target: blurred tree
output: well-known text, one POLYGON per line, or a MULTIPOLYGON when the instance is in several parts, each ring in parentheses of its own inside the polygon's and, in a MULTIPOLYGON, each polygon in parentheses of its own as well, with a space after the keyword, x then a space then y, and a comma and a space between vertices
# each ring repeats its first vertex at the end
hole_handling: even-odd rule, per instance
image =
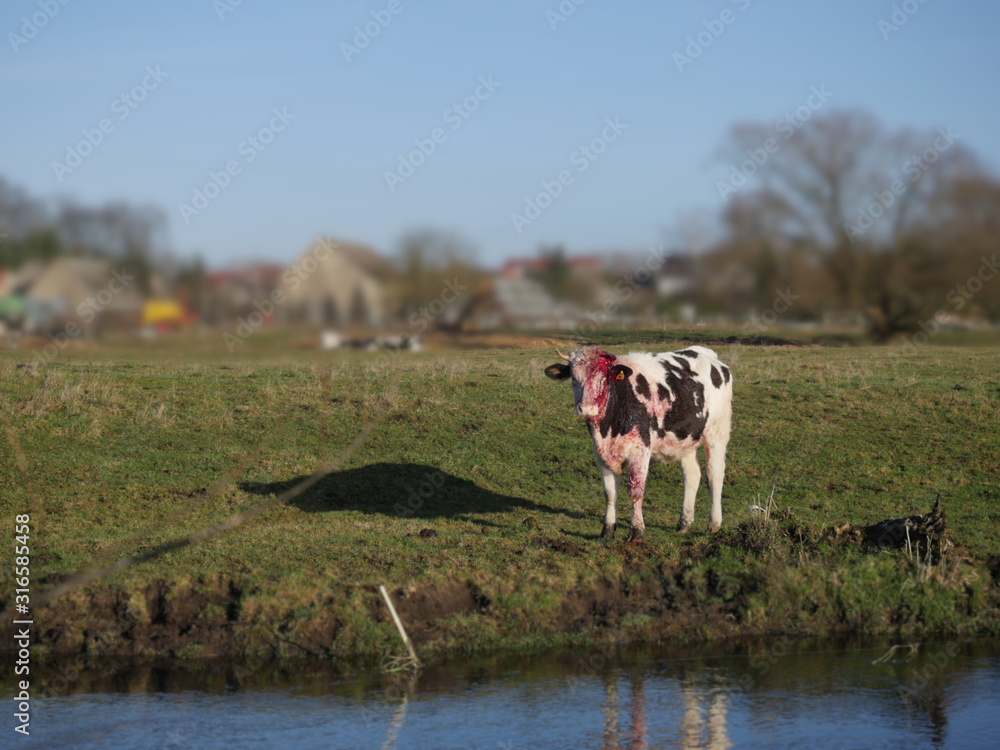
POLYGON ((124 203, 111 203, 95 208, 64 201, 54 208, 45 200, 34 198, 0 178, 0 230, 5 236, 0 244, 0 267, 15 268, 28 261, 46 261, 65 253, 85 257, 105 258, 116 263, 124 263, 131 273, 137 276, 137 287, 147 293, 154 266, 164 260, 167 243, 167 221, 162 209, 145 206, 134 206, 124 203))
POLYGON ((988 175, 972 174, 958 177, 953 181, 951 199, 943 206, 932 206, 940 226, 937 234, 939 243, 948 251, 953 266, 947 275, 952 287, 945 299, 944 309, 984 317, 992 321, 1000 321, 1000 294, 996 285, 1000 284, 1000 279, 989 278, 994 273, 989 266, 996 264, 994 256, 1000 255, 1000 182, 988 175), (984 288, 970 299, 960 302, 958 298, 966 299, 957 286, 969 282, 973 276, 978 276, 984 288))
POLYGON ((48 214, 44 203, 29 197, 23 189, 15 187, 0 177, 0 230, 6 237, 6 241, 23 238, 32 231, 42 228, 48 223, 48 214))
POLYGON ((31 261, 48 262, 62 253, 62 247, 58 233, 54 228, 33 228, 20 237, 14 236, 6 236, 0 243, 0 268, 16 269, 26 262, 31 261))
POLYGON ((138 289, 145 294, 150 293, 150 281, 156 265, 170 263, 165 256, 166 250, 167 224, 166 217, 161 209, 143 206, 135 207, 125 203, 111 203, 99 208, 86 207, 63 202, 55 218, 55 223, 70 253, 78 256, 107 258, 112 261, 124 263, 130 273, 136 276, 138 289))
MULTIPOLYGON (((400 272, 396 285, 396 296, 400 300, 402 317, 408 318, 437 299, 446 302, 454 297, 466 297, 468 291, 475 287, 485 274, 475 265, 475 248, 456 234, 430 229, 420 229, 407 232, 400 240, 397 264, 400 272)), ((449 327, 451 319, 457 319, 458 311, 465 303, 465 299, 458 299, 453 313, 435 317, 434 323, 439 327, 449 327)))
POLYGON ((560 245, 539 247, 539 257, 542 262, 541 268, 529 271, 528 275, 540 283, 554 297, 558 299, 567 299, 573 296, 572 291, 573 282, 571 266, 566 256, 565 249, 560 245))
POLYGON ((201 320, 205 320, 208 310, 208 300, 207 271, 203 260, 200 256, 196 256, 187 262, 179 262, 174 270, 174 296, 188 310, 197 314, 201 320))
POLYGON ((730 179, 720 190, 728 200, 723 216, 729 236, 721 248, 728 257, 739 259, 758 279, 755 295, 767 294, 775 277, 801 276, 802 263, 814 258, 815 268, 829 279, 829 298, 805 300, 806 306, 837 312, 864 312, 873 338, 884 341, 897 332, 914 330, 922 318, 941 306, 948 289, 957 282, 952 254, 974 234, 981 238, 991 237, 988 216, 995 216, 997 181, 986 175, 970 152, 945 128, 919 135, 909 130, 889 135, 872 115, 859 111, 828 111, 817 114, 793 130, 781 130, 762 124, 742 124, 734 127, 724 153, 732 160, 730 179), (796 250, 796 269, 781 262, 796 250))

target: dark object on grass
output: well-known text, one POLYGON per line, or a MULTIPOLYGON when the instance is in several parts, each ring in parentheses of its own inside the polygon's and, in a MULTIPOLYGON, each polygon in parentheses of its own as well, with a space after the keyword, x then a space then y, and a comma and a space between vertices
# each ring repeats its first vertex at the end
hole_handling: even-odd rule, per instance
POLYGON ((953 388, 953 390, 960 391, 966 391, 970 390, 966 387, 960 384, 956 384, 953 388))
POLYGON ((559 552, 571 557, 579 556, 581 552, 577 546, 565 539, 551 539, 545 536, 538 536, 533 539, 534 545, 540 549, 550 549, 554 551, 559 552))
POLYGON ((902 518, 890 519, 861 528, 865 541, 872 546, 886 548, 903 548, 908 549, 922 559, 927 557, 929 550, 932 563, 937 563, 951 546, 945 535, 946 529, 945 512, 939 494, 930 513, 921 516, 915 515, 902 518))
POLYGON ((428 528, 424 528, 419 532, 419 536, 423 538, 431 538, 435 537, 439 534, 436 530, 428 528))

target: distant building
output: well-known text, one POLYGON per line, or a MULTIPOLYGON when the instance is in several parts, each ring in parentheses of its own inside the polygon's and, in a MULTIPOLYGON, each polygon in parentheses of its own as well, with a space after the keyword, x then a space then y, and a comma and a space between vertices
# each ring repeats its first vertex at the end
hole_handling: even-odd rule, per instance
POLYGON ((579 320, 579 311, 571 304, 557 302, 548 294, 540 283, 528 278, 508 278, 502 275, 485 284, 485 289, 473 297, 461 313, 460 327, 464 330, 484 330, 500 328, 515 329, 564 329, 573 328, 579 320))
POLYGON ((520 279, 531 273, 538 273, 544 271, 548 266, 549 261, 545 258, 539 257, 537 258, 512 258, 507 260, 499 273, 499 277, 503 279, 520 279))
MULTIPOLYGON (((284 270, 282 266, 270 264, 255 264, 240 268, 229 269, 208 274, 206 279, 209 295, 205 311, 207 323, 226 325, 255 311, 254 303, 269 299, 280 283, 281 276, 284 270)), ((268 322, 273 322, 274 313, 266 317, 268 322)))
POLYGON ((689 296, 694 286, 694 267, 693 258, 689 255, 679 255, 673 254, 666 257, 657 272, 655 278, 655 286, 656 292, 659 297, 670 299, 681 299, 689 296))
POLYGON ((53 260, 38 274, 26 289, 26 296, 29 301, 44 304, 55 320, 74 319, 87 332, 99 331, 108 325, 131 327, 137 323, 142 307, 142 297, 126 269, 117 268, 104 259, 65 257, 53 260))
POLYGON ((32 285, 45 270, 46 266, 38 261, 28 261, 15 270, 0 269, 0 298, 6 298, 16 296, 24 296, 32 285))
POLYGON ((598 256, 575 256, 568 259, 571 276, 577 280, 595 280, 599 279, 604 270, 604 262, 602 258, 598 256))
POLYGON ((328 238, 319 238, 282 274, 283 286, 291 319, 326 328, 379 327, 384 325, 391 312, 389 284, 394 272, 391 265, 370 247, 328 238))

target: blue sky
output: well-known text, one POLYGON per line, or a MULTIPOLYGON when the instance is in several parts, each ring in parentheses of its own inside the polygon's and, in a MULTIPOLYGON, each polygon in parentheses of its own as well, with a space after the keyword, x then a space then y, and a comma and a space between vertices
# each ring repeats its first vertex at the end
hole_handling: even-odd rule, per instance
POLYGON ((0 175, 37 196, 67 196, 90 205, 116 199, 162 206, 169 218, 171 247, 182 257, 200 253, 212 267, 249 259, 292 260, 319 232, 366 243, 391 254, 405 231, 424 227, 456 232, 478 248, 478 261, 493 267, 508 256, 534 255, 541 244, 562 243, 573 253, 645 249, 694 216, 715 216, 722 205, 714 182, 724 167, 717 154, 734 122, 771 122, 805 104, 814 86, 833 92, 823 107, 861 107, 873 113, 890 129, 951 126, 994 172, 1000 169, 1000 111, 992 79, 1000 68, 999 5, 981 0, 895 3, 916 11, 886 39, 878 21, 891 21, 894 2, 722 0, 695 3, 528 0, 397 0, 351 2, 196 0, 154 3, 83 0, 6 0, 0 13, 0 85, 5 94, 0 175), (572 179, 529 225, 510 219, 565 170, 572 179), (438 128, 434 152, 391 190, 385 175, 438 128), (179 208, 231 161, 236 173, 196 214, 179 208), (69 172, 53 165, 69 165, 67 151, 106 120, 101 142, 69 172), (362 49, 344 54, 358 26, 374 28, 373 13, 392 20, 362 49), (680 71, 675 59, 700 32, 712 42, 680 71), (593 140, 615 135, 592 160, 576 151, 593 140), (282 127, 264 146, 246 140, 273 125, 282 127), (463 119, 446 111, 467 99, 477 107, 463 119), (36 16, 47 21, 29 40, 24 19, 36 16), (118 97, 146 84, 133 108, 118 97), (559 7, 576 9, 551 28, 559 7), (626 127, 609 131, 608 119, 626 127))

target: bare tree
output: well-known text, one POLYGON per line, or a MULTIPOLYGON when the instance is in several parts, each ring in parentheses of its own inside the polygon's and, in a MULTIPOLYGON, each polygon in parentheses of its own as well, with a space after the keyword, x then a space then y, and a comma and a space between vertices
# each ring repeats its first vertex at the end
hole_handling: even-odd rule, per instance
POLYGON ((139 287, 148 293, 150 277, 155 265, 166 262, 167 222, 163 211, 158 208, 143 206, 136 207, 120 202, 94 208, 63 202, 55 218, 55 224, 66 246, 72 254, 88 257, 102 257, 124 262, 137 277, 139 287))
POLYGON ((120 202, 97 207, 85 206, 65 200, 55 205, 50 201, 32 197, 0 178, 0 232, 4 234, 0 247, 0 266, 14 268, 29 260, 48 261, 59 255, 67 253, 83 257, 98 257, 125 263, 137 277, 140 288, 146 288, 153 267, 165 258, 168 241, 166 216, 160 208, 146 206, 135 206, 120 202))
POLYGON ((735 126, 723 154, 733 160, 731 184, 742 174, 743 184, 728 191, 723 217, 729 231, 728 248, 740 248, 766 265, 797 248, 808 248, 831 283, 832 293, 827 306, 838 311, 864 311, 874 338, 884 340, 899 331, 912 329, 947 284, 948 250, 941 231, 955 223, 969 199, 957 190, 972 177, 994 185, 951 129, 941 128, 927 134, 910 131, 889 134, 872 115, 859 111, 831 111, 820 113, 796 129, 778 131, 760 123, 735 126))
MULTIPOLYGON (((456 234, 430 229, 421 229, 408 232, 400 239, 397 263, 400 271, 397 294, 402 304, 402 313, 407 316, 440 297, 445 290, 454 285, 472 288, 480 279, 482 274, 475 264, 475 248, 456 234)), ((443 318, 436 321, 438 325, 446 324, 443 318)))
POLYGON ((51 219, 45 202, 30 197, 23 189, 13 186, 0 177, 0 268, 16 268, 28 260, 48 261, 62 251, 58 235, 51 227, 51 219))

